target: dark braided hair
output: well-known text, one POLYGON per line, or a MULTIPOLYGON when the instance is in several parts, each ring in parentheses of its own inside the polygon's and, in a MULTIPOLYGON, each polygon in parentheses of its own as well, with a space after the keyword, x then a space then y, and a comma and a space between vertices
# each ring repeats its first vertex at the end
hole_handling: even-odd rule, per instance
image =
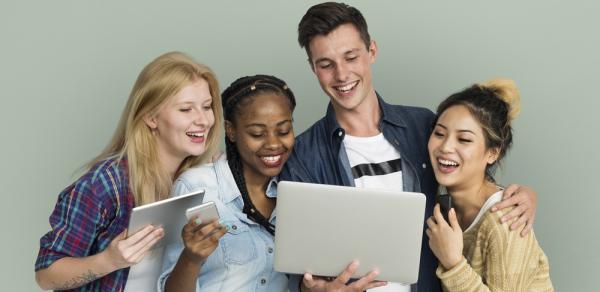
MULTIPOLYGON (((265 75, 255 75, 242 77, 234 81, 222 94, 222 101, 224 112, 224 120, 233 123, 237 114, 241 112, 244 108, 253 98, 265 93, 274 93, 287 98, 293 111, 296 104, 294 94, 288 87, 285 82, 273 76, 265 75)), ((241 159, 236 144, 229 139, 226 134, 225 138, 226 152, 228 163, 238 188, 240 190, 244 204, 243 211, 249 218, 264 227, 269 233, 274 234, 274 227, 255 207, 250 198, 243 173, 243 168, 241 159)))

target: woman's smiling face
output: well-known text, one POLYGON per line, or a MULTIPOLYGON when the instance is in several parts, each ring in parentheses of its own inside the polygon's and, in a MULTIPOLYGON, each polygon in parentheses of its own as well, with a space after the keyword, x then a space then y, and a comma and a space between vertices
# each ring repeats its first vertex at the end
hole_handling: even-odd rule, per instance
POLYGON ((207 81, 203 79, 197 79, 181 89, 180 91, 170 98, 163 107, 159 109, 155 115, 146 117, 145 122, 154 131, 157 142, 159 155, 163 160, 179 162, 189 156, 198 156, 203 154, 206 150, 206 139, 214 124, 215 119, 212 107, 212 98, 207 81))
POLYGON ((276 176, 280 173, 291 152, 295 141, 292 123, 292 107, 287 97, 271 92, 265 92, 251 97, 243 109, 237 112, 234 121, 227 121, 225 126, 228 139, 235 143, 239 153, 245 173, 250 171, 254 174, 268 178, 276 176))
POLYGON ((485 178, 486 166, 494 162, 497 158, 496 152, 491 149, 487 149, 485 136, 482 127, 467 108, 462 105, 456 105, 448 108, 441 114, 429 139, 428 148, 431 160, 438 183, 450 189, 464 187, 476 183, 481 183, 485 178))

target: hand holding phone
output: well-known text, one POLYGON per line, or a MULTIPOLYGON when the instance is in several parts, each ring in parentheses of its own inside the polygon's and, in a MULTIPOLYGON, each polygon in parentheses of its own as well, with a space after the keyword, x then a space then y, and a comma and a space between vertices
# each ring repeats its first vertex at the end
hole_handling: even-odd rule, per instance
POLYGON ((217 220, 220 218, 215 202, 209 201, 198 206, 187 209, 185 214, 188 221, 193 218, 197 218, 197 224, 207 223, 213 220, 217 220))
POLYGON ((443 195, 439 195, 436 197, 437 201, 440 205, 440 210, 443 216, 447 223, 449 223, 448 213, 452 207, 452 199, 450 195, 448 194, 441 194, 443 195))
POLYGON ((220 219, 215 203, 211 201, 195 207, 190 208, 186 210, 186 216, 189 222, 183 228, 181 235, 184 243, 184 252, 181 253, 180 257, 184 257, 189 261, 198 265, 202 265, 217 247, 220 239, 227 231, 220 223, 212 221, 220 219))

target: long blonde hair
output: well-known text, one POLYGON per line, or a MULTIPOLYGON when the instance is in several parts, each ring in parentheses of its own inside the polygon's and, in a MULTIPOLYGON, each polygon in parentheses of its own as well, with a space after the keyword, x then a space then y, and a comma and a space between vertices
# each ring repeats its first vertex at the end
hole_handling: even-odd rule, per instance
POLYGON ((190 57, 180 52, 170 52, 160 56, 145 66, 137 78, 112 139, 103 152, 88 164, 89 168, 101 160, 116 156, 119 160, 126 157, 128 164, 129 184, 137 206, 157 201, 169 197, 173 179, 158 161, 157 144, 156 138, 144 121, 144 117, 148 115, 154 115, 167 101, 184 87, 201 78, 207 81, 212 98, 212 108, 215 121, 206 141, 206 152, 199 156, 190 156, 184 159, 175 173, 175 177, 191 167, 206 161, 213 155, 218 148, 221 137, 222 111, 219 86, 215 75, 210 68, 197 62, 190 57))

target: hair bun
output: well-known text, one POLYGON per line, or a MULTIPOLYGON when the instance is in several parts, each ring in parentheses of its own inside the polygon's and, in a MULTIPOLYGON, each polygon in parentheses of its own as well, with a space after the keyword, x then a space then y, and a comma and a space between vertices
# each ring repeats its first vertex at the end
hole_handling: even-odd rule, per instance
POLYGON ((513 80, 504 78, 495 78, 482 83, 479 85, 493 91, 497 96, 507 103, 509 107, 509 111, 508 116, 509 120, 513 120, 517 117, 520 112, 520 94, 515 82, 513 80))

